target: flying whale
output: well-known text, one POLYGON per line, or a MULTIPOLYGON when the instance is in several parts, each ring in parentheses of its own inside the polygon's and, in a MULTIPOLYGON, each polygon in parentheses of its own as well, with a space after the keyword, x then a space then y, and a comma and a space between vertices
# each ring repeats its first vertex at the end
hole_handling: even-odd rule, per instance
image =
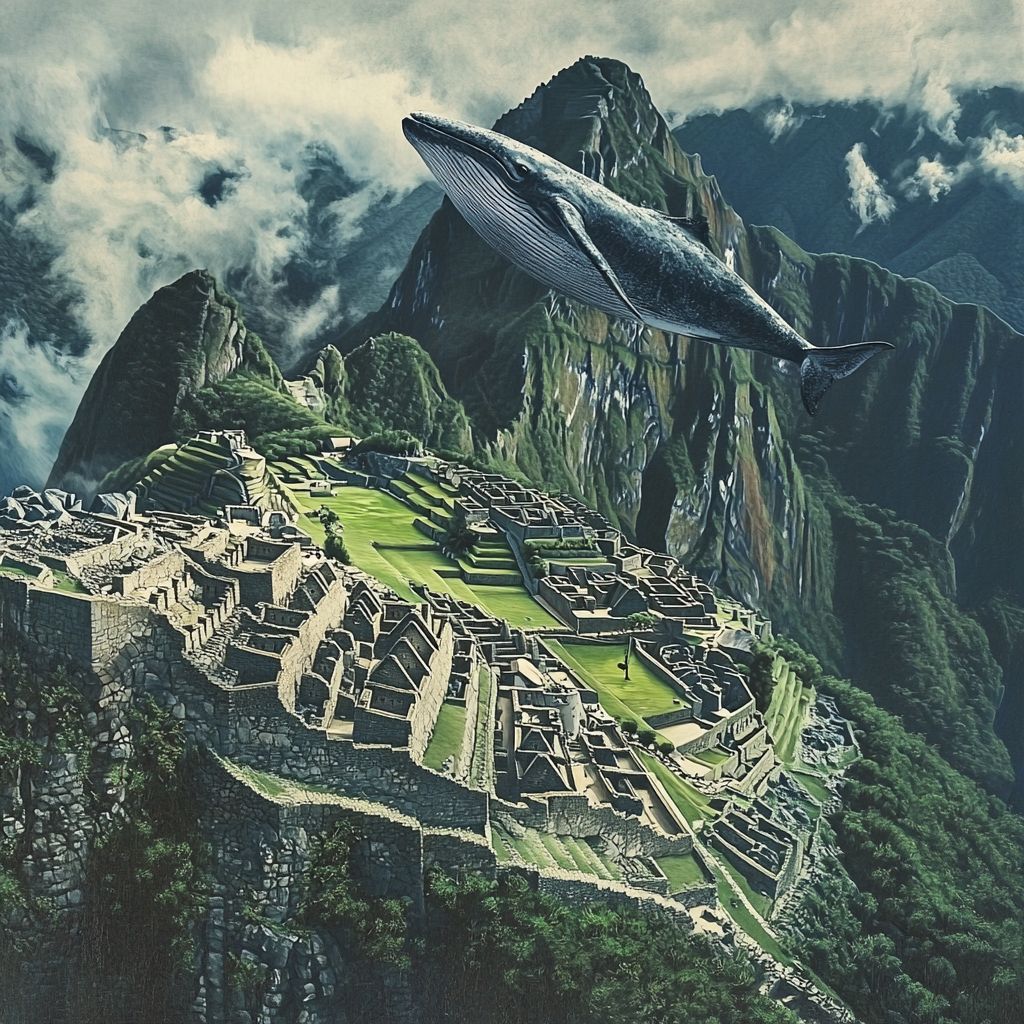
POLYGON ((718 344, 752 350, 799 364, 802 400, 810 415, 816 414, 822 398, 834 382, 851 374, 876 353, 894 346, 881 340, 829 347, 814 347, 679 221, 656 210, 635 206, 599 183, 539 151, 497 132, 428 113, 413 113, 403 119, 403 132, 463 217, 481 238, 509 261, 551 289, 615 317, 718 344))

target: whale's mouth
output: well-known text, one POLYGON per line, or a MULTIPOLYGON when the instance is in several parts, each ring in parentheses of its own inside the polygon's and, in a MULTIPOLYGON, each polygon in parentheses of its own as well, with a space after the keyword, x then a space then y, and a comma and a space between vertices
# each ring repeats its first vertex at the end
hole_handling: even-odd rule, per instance
POLYGON ((426 161, 425 148, 444 146, 462 150, 465 156, 489 160, 503 169, 500 161, 492 154, 474 143, 466 137, 467 133, 460 132, 458 123, 433 115, 420 112, 413 112, 403 118, 402 123, 403 132, 408 140, 426 161))

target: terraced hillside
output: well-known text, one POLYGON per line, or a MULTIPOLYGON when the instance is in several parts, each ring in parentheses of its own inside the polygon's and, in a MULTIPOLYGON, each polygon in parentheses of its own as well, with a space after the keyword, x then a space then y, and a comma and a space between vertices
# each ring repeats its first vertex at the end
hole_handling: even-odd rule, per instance
POLYGON ((410 584, 423 585, 436 592, 449 594, 521 627, 557 627, 561 623, 530 597, 517 573, 514 583, 504 581, 510 573, 468 573, 465 565, 444 555, 425 524, 433 521, 430 513, 446 506, 439 487, 432 495, 411 481, 421 479, 412 475, 403 479, 402 501, 392 493, 351 485, 333 485, 329 493, 320 494, 292 485, 286 489, 300 513, 299 525, 318 543, 323 543, 326 531, 315 515, 323 507, 337 513, 343 526, 345 544, 354 563, 392 588, 399 595, 410 600, 418 599, 410 584), (413 502, 406 501, 405 494, 412 495, 413 502))
POLYGON ((250 448, 233 449, 226 441, 205 440, 197 437, 179 446, 169 445, 159 450, 148 464, 146 473, 133 485, 143 506, 214 515, 226 505, 251 504, 261 508, 285 510, 291 507, 289 499, 268 467, 265 458, 250 448))

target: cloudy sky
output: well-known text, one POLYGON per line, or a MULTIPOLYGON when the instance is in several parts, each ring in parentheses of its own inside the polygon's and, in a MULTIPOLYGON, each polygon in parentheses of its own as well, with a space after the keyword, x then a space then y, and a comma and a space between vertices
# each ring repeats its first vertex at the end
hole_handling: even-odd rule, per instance
MULTIPOLYGON (((83 378, 138 305, 155 289, 194 265, 222 274, 242 266, 271 281, 302 238, 304 208, 296 192, 301 147, 313 141, 333 147, 350 176, 373 184, 336 210, 339 247, 357 233, 359 217, 380 193, 411 189, 427 174, 399 130, 402 113, 425 108, 485 124, 586 52, 621 58, 643 75, 660 109, 676 117, 782 96, 794 102, 870 98, 919 108, 940 132, 956 121, 956 93, 969 87, 1020 83, 1024 74, 1024 3, 1020 0, 843 0, 837 3, 784 0, 519 0, 514 4, 484 0, 273 0, 184 0, 156 3, 151 0, 0 0, 0 200, 18 227, 54 250, 54 273, 76 289, 75 315, 91 347, 78 372, 83 378), (207 207, 195 192, 205 175, 218 166, 237 174, 229 201, 207 207), (12 144, 16 134, 55 158, 52 180, 44 183, 12 144), (145 145, 127 132, 144 133, 145 145)), ((34 357, 23 324, 0 324, 0 371, 65 365, 34 357)), ((873 189, 862 152, 849 156, 849 173, 864 185, 864 216, 878 216, 892 199, 873 189)), ((952 168, 923 168, 920 190, 941 189, 952 168)), ((1024 165, 1024 151, 1010 138, 1001 150, 1011 175, 1024 165)), ((315 298, 326 316, 338 289, 315 298)))

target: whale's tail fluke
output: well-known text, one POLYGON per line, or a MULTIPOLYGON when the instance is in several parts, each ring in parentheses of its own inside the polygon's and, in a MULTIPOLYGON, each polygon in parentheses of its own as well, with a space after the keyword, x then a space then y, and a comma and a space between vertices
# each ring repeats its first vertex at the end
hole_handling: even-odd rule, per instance
POLYGON ((872 341, 839 346, 808 349, 800 365, 801 393, 804 405, 810 415, 815 415, 825 394, 836 380, 847 377, 878 352, 895 348, 891 343, 879 341, 872 341))

